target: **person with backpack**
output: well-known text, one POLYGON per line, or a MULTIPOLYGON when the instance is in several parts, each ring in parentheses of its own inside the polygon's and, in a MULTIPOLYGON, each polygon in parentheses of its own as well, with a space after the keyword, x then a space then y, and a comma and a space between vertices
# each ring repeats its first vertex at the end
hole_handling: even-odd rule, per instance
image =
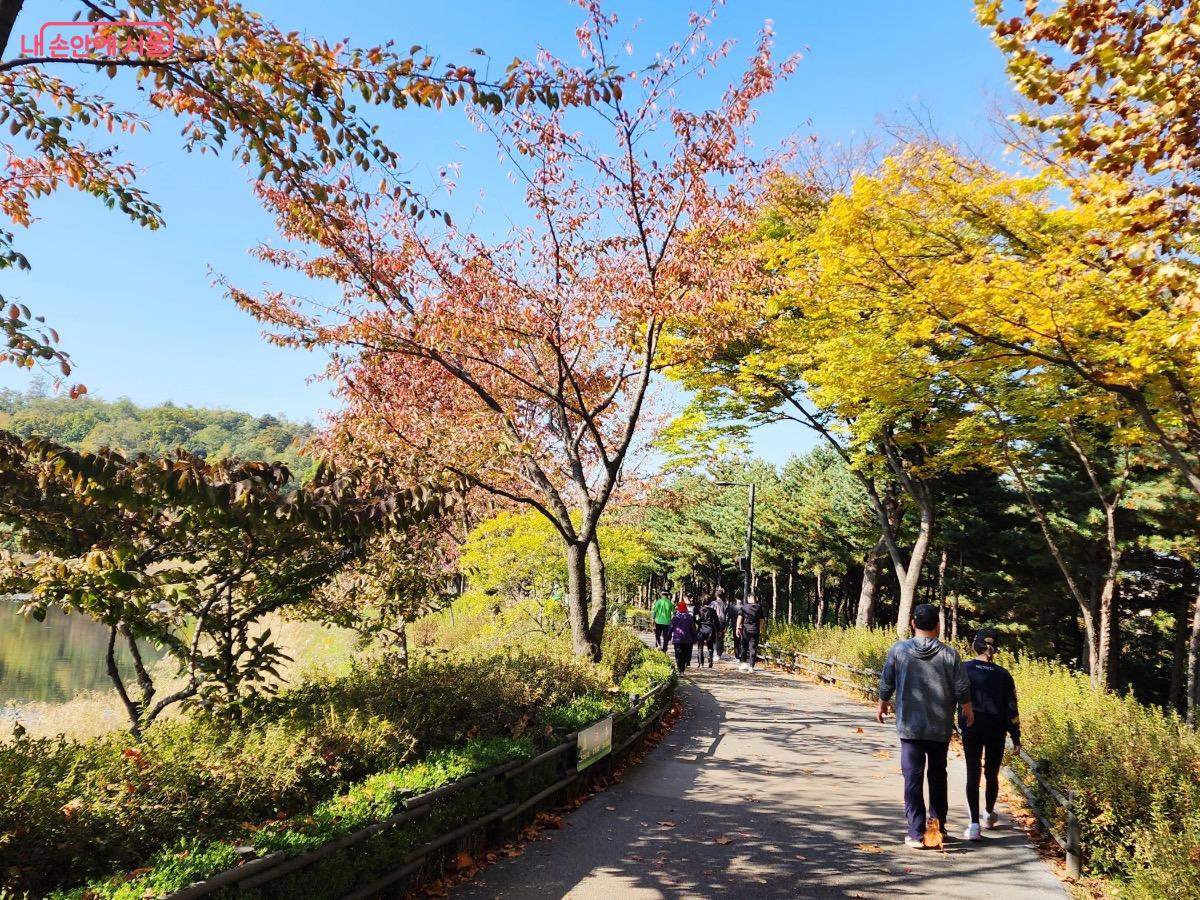
POLYGON ((696 626, 695 619, 689 611, 686 602, 681 600, 677 606, 677 610, 670 622, 670 641, 674 648, 677 667, 680 674, 685 673, 691 661, 696 637, 696 626))
POLYGON ((765 620, 765 611, 752 594, 747 601, 741 605, 736 626, 736 634, 740 640, 742 661, 740 671, 749 673, 754 671, 757 660, 757 651, 760 640, 764 637, 763 632, 765 620))
POLYGON ((741 636, 738 629, 738 621, 741 614, 744 602, 739 596, 735 595, 734 601, 727 607, 726 620, 727 627, 731 635, 731 641, 735 661, 742 661, 742 645, 741 636))
POLYGON ((725 651, 725 632, 727 628, 727 607, 724 589, 718 586, 715 591, 711 606, 716 614, 718 623, 715 638, 716 661, 721 661, 725 651))
POLYGON ((708 667, 712 667, 714 662, 715 646, 717 635, 723 626, 722 622, 713 607, 713 603, 710 599, 700 607, 697 619, 697 637, 696 642, 699 648, 698 667, 704 667, 705 649, 708 649, 708 667))
POLYGON ((976 635, 972 645, 978 657, 963 664, 971 689, 971 703, 975 720, 969 725, 960 719, 960 729, 967 772, 967 798, 971 821, 964 835, 968 841, 982 840, 979 810, 979 792, 981 767, 985 778, 985 825, 989 830, 995 828, 999 818, 995 811, 999 788, 998 776, 1002 764, 1007 735, 1011 735, 1015 751, 1020 753, 1021 741, 1019 714, 1015 682, 1007 670, 992 662, 999 645, 999 634, 994 628, 983 628, 976 635))
POLYGON ((917 848, 941 846, 948 811, 947 758, 956 707, 961 707, 963 721, 968 728, 974 724, 970 684, 957 651, 939 640, 940 627, 938 608, 931 604, 921 604, 914 608, 912 622, 915 636, 892 644, 881 673, 878 691, 879 703, 876 719, 882 724, 894 697, 896 727, 901 745, 901 769, 904 779, 904 801, 907 824, 906 846, 917 848), (926 773, 928 781, 928 809, 925 800, 926 773))
POLYGON ((664 591, 653 604, 652 611, 652 618, 654 623, 655 639, 655 647, 661 649, 664 653, 668 652, 669 636, 669 629, 672 618, 673 606, 668 594, 664 591))

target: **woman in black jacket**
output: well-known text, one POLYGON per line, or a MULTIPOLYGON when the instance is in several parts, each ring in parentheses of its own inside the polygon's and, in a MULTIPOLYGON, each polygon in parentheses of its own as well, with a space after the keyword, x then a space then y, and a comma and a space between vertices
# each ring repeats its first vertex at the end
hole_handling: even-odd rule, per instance
POLYGON ((1010 672, 992 662, 999 645, 999 634, 994 628, 984 628, 976 634, 973 644, 977 657, 964 663, 963 667, 971 684, 971 698, 975 721, 971 726, 960 720, 960 728, 967 771, 967 799, 972 821, 963 837, 976 842, 982 838, 979 810, 979 791, 981 768, 985 781, 985 825, 989 830, 995 827, 999 818, 995 811, 999 787, 998 777, 1003 758, 1007 736, 1011 735, 1015 750, 1019 752, 1021 743, 1019 714, 1015 684, 1010 672))

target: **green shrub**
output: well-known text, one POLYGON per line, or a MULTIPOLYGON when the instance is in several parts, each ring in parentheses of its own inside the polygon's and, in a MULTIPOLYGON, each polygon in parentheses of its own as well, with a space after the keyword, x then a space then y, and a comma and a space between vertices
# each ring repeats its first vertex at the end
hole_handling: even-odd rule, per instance
MULTIPOLYGON (((1016 680, 1022 709, 1022 735, 1030 755, 1047 763, 1049 781, 1063 792, 1074 789, 1088 868, 1091 873, 1126 878, 1137 874, 1142 884, 1152 883, 1161 860, 1175 859, 1175 873, 1190 864, 1191 884, 1200 883, 1200 841, 1195 824, 1196 810, 1200 808, 1200 736, 1186 727, 1175 715, 1140 703, 1132 697, 1094 691, 1087 677, 1046 661, 1021 659, 1009 666, 1016 680)), ((1055 804, 1046 804, 1046 808, 1062 823, 1055 804)))
POLYGON ((0 870, 8 889, 40 891, 56 886, 68 872, 77 881, 115 869, 133 869, 158 847, 175 847, 183 837, 224 837, 243 823, 286 818, 372 774, 395 769, 438 750, 463 744, 471 737, 507 736, 531 723, 538 712, 603 692, 610 685, 594 667, 576 660, 520 654, 497 654, 469 660, 450 659, 418 664, 406 672, 384 661, 342 677, 313 680, 268 701, 237 726, 200 714, 191 719, 156 723, 137 747, 123 734, 84 742, 19 739, 0 746, 0 870))
MULTIPOLYGON (((627 704, 627 694, 674 677, 661 655, 640 645, 621 684, 615 686, 606 669, 572 657, 559 641, 536 652, 523 642, 500 652, 466 652, 419 662, 406 671, 383 658, 341 677, 320 676, 264 702, 238 724, 204 715, 156 723, 136 747, 123 734, 87 741, 18 739, 0 746, 0 893, 39 895, 88 882, 96 896, 130 898, 170 891, 235 863, 232 846, 247 842, 262 851, 302 852, 392 813, 402 797, 444 784, 559 740, 554 729, 573 730, 627 704)), ((331 886, 354 883, 358 864, 342 858, 322 868, 331 886)), ((468 815, 470 803, 491 803, 483 787, 444 815, 468 815)), ((399 850, 381 845, 377 863, 383 867, 399 850)), ((615 646, 630 647, 626 634, 612 637, 615 646)), ((435 828, 441 811, 419 827, 435 828)))
POLYGON ((609 626, 605 631, 602 646, 602 664, 611 672, 612 680, 618 683, 627 675, 637 662, 646 648, 636 633, 628 627, 609 626))
POLYGON ((304 853, 400 811, 403 799, 424 793, 512 759, 531 756, 532 744, 527 740, 495 738, 470 741, 460 749, 437 751, 421 761, 395 771, 376 774, 344 794, 322 802, 305 815, 294 819, 272 820, 221 841, 183 840, 146 861, 137 877, 120 874, 65 892, 54 894, 53 898, 103 898, 107 900, 136 900, 171 892, 237 864, 236 844, 252 845, 260 855, 279 850, 294 854, 304 853))

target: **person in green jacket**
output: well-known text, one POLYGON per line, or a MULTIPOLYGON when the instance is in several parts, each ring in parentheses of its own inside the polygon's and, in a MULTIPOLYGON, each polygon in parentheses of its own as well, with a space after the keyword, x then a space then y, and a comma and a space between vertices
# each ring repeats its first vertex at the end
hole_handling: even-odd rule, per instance
POLYGON ((655 637, 655 646, 664 652, 668 652, 669 638, 669 628, 674 611, 674 606, 667 593, 663 592, 652 606, 652 615, 654 623, 655 637))

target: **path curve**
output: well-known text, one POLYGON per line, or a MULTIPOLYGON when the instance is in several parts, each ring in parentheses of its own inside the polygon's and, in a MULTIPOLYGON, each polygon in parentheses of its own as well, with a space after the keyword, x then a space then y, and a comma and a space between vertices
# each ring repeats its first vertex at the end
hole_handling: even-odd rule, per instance
MULTIPOLYGON (((532 900, 557 896, 577 900, 630 900, 706 898, 938 897, 1007 900, 1062 900, 1066 891, 1008 818, 979 845, 955 839, 944 852, 904 848, 902 789, 895 731, 872 720, 870 708, 832 690, 780 673, 739 674, 731 664, 720 663, 713 669, 691 669, 679 687, 686 711, 666 739, 625 775, 624 781, 597 795, 565 818, 563 829, 546 831, 519 856, 496 863, 451 893, 455 900, 532 900)), ((950 830, 960 835, 966 819, 962 760, 952 757, 950 830)))

